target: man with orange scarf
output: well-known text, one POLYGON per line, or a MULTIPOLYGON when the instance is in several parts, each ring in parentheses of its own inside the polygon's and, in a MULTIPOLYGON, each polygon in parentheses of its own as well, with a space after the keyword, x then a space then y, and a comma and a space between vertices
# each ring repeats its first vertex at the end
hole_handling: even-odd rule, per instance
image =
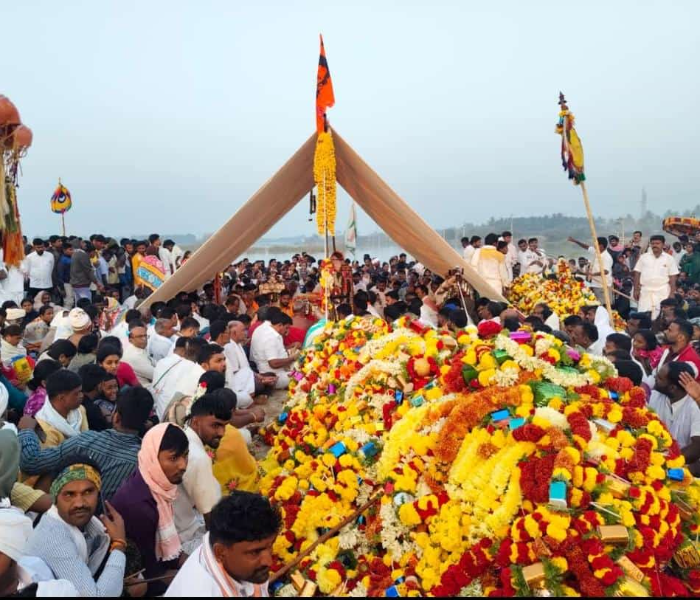
MULTIPOLYGON (((124 519, 127 539, 136 545, 141 555, 145 578, 152 579, 174 574, 188 556, 183 554, 180 540, 175 526, 173 505, 177 497, 178 485, 182 483, 188 465, 189 441, 183 430, 173 424, 160 424, 150 430, 144 437, 138 457, 138 468, 120 487, 112 501, 114 507, 124 519)), ((170 581, 166 580, 149 584, 148 596, 161 596, 165 591, 170 581)))

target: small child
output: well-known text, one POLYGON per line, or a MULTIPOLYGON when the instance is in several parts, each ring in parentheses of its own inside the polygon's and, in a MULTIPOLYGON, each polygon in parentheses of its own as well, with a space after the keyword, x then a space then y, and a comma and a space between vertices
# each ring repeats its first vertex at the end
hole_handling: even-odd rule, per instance
POLYGON ((113 417, 116 407, 116 403, 119 387, 116 375, 110 373, 106 373, 99 386, 100 393, 93 403, 100 408, 105 419, 111 426, 113 417))

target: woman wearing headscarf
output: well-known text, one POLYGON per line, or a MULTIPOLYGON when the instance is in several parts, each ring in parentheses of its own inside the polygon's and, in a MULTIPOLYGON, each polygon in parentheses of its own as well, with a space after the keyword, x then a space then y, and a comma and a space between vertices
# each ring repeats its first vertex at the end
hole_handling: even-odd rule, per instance
MULTIPOLYGON (((145 577, 149 579, 172 575, 187 558, 182 552, 182 546, 175 526, 173 506, 178 492, 178 485, 183 481, 188 461, 189 441, 183 430, 177 426, 165 423, 153 428, 144 436, 138 458, 138 469, 122 484, 112 501, 115 509, 124 517, 127 539, 135 544, 141 554, 145 577)), ((170 581, 161 581, 149 585, 148 596, 163 595, 170 581)))

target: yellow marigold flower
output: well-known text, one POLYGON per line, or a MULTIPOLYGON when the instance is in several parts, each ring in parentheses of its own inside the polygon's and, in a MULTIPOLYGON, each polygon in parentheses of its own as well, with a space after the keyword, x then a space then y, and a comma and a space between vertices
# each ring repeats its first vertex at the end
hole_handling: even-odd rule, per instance
POLYGON ((517 371, 515 372, 520 372, 520 368, 519 366, 515 361, 511 360, 506 360, 501 366, 501 370, 505 371, 506 370, 511 369, 517 371))
POLYGON ((408 527, 413 527, 418 525, 422 522, 420 517, 414 507, 412 503, 404 503, 399 509, 399 518, 402 523, 403 524, 408 527))
POLYGON ((679 457, 675 459, 667 460, 666 463, 668 468, 681 468, 685 466, 685 459, 683 455, 680 455, 679 457))
POLYGON ((551 408, 558 411, 560 410, 563 404, 563 400, 559 397, 554 397, 549 401, 548 405, 550 409, 551 408))
POLYGON ((469 365, 475 365, 477 360, 476 352, 473 350, 469 350, 462 359, 462 363, 469 365))
POLYGON ((435 386, 424 393, 425 398, 429 401, 433 401, 438 399, 442 397, 443 393, 439 387, 435 386))
POLYGON ((614 424, 618 423, 622 420, 623 416, 622 410, 616 407, 608 413, 607 420, 614 424))
POLYGON ((571 500, 572 506, 576 508, 580 507, 582 501, 583 493, 580 489, 574 488, 571 491, 571 500))
POLYGON ((495 377, 495 369, 491 368, 480 372, 478 378, 479 383, 484 387, 488 387, 492 382, 495 377))
POLYGON ((550 523, 547 528, 547 535, 553 538, 558 542, 562 542, 566 539, 567 535, 567 531, 555 525, 550 523))
POLYGON ((646 474, 650 479, 663 481, 666 477, 666 472, 661 467, 654 465, 650 465, 646 470, 646 474))
POLYGON ((568 569, 568 563, 564 557, 553 557, 550 562, 561 572, 566 572, 568 569))

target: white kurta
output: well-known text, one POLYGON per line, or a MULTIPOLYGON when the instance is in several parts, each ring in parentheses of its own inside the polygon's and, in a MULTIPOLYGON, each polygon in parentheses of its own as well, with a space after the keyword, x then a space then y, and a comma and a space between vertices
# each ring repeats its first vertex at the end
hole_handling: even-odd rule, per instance
POLYGON ((237 408, 242 409, 250 407, 253 403, 253 395, 255 391, 255 376, 244 351, 240 344, 229 342, 224 349, 227 364, 226 377, 227 387, 235 392, 237 396, 237 408))
POLYGON ((506 263, 506 256, 502 254, 493 246, 485 246, 476 250, 471 259, 471 264, 475 269, 497 293, 502 294, 503 288, 507 286, 509 282, 509 278, 506 263))
POLYGON ((221 498, 221 486, 213 474, 212 460, 207 453, 203 444, 197 433, 188 427, 185 432, 189 442, 189 453, 187 469, 182 482, 178 487, 178 496, 173 505, 175 525, 185 553, 190 554, 199 546, 206 531, 203 515, 209 514, 221 498))
POLYGON ((667 427, 672 436, 679 444, 682 449, 691 443, 693 437, 700 437, 700 408, 689 395, 677 402, 672 404, 668 397, 654 390, 649 399, 648 406, 654 410, 667 427))
POLYGON ((278 376, 277 389, 283 389, 289 386, 289 377, 286 369, 273 369, 269 364, 269 360, 282 359, 288 358, 288 354, 285 348, 282 336, 273 328, 270 322, 265 322, 254 331, 251 342, 251 360, 257 364, 259 373, 273 372, 278 376))
POLYGON ((54 264, 54 258, 51 253, 45 251, 41 256, 34 251, 26 257, 26 269, 29 276, 29 288, 48 289, 53 287, 52 275, 54 264))
POLYGON ((154 370, 153 383, 150 389, 153 393, 156 413, 159 419, 162 420, 165 410, 172 399, 176 391, 176 385, 181 375, 194 363, 180 356, 174 354, 157 362, 154 370))
POLYGON ((124 343, 123 361, 129 364, 132 368, 142 386, 146 387, 152 383, 154 371, 154 363, 145 349, 138 348, 128 341, 124 343))
MULTIPOLYGON (((223 597, 222 591, 206 567, 200 546, 187 560, 180 570, 168 589, 164 597, 178 598, 198 597, 202 598, 223 597)), ((232 580, 239 597, 254 597, 254 586, 249 583, 240 583, 232 580)), ((262 586, 261 592, 263 597, 269 597, 268 584, 262 586)))
POLYGON ((680 273, 673 257, 663 252, 657 258, 652 252, 648 252, 639 257, 634 271, 640 274, 640 297, 638 307, 639 312, 652 312, 652 319, 656 318, 660 312, 661 302, 670 296, 670 278, 680 273))

